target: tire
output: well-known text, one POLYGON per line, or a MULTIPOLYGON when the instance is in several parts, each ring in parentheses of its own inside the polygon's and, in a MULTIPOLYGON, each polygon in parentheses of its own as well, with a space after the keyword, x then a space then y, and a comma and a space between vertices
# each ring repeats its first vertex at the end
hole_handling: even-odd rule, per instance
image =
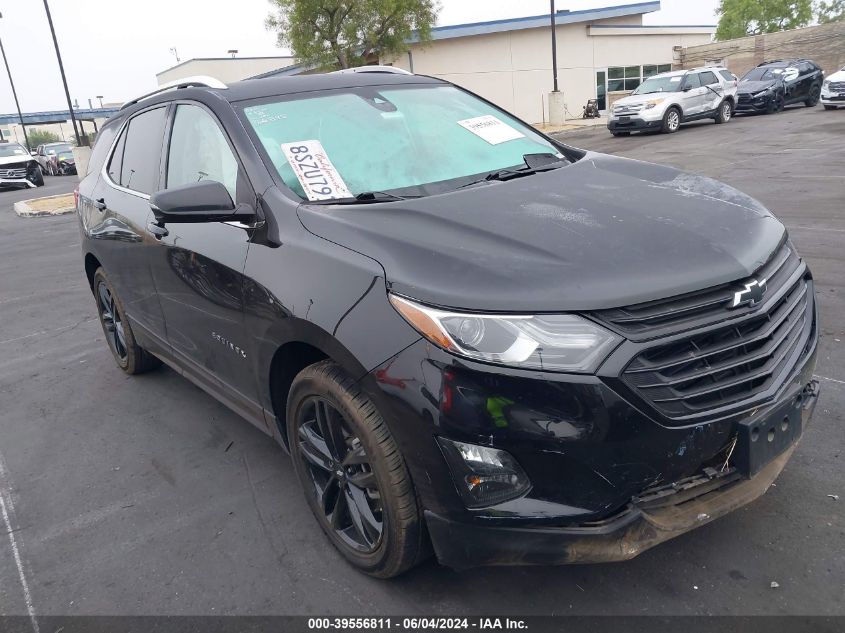
POLYGON ((818 104, 820 97, 821 89, 819 85, 813 85, 810 91, 810 94, 808 99, 804 101, 805 106, 810 107, 814 107, 818 104))
POLYGON ((110 349, 119 367, 126 373, 132 375, 140 374, 153 370, 161 365, 161 361, 138 345, 125 314, 123 304, 115 293, 103 268, 99 267, 95 272, 93 279, 93 290, 99 318, 110 349))
POLYGON ((679 109, 673 106, 668 109, 664 115, 661 130, 661 132, 669 134, 675 132, 679 129, 681 122, 681 114, 679 109))
POLYGON ((833 110, 837 109, 837 106, 824 104, 823 106, 825 110, 833 110))
POLYGON ((360 571, 379 578, 390 578, 403 573, 420 561, 428 548, 415 491, 403 459, 380 413, 349 376, 334 362, 325 360, 305 368, 295 378, 290 389, 287 406, 288 438, 294 465, 308 503, 322 529, 339 552, 360 571))
POLYGON ((622 132, 616 131, 612 131, 611 133, 614 137, 629 136, 630 136, 631 132, 621 131, 622 132))
POLYGON ((27 180, 28 180, 37 187, 40 187, 44 185, 44 178, 39 166, 36 165, 30 169, 30 172, 27 176, 27 180))
POLYGON ((782 96, 779 95, 772 98, 767 105, 766 114, 771 114, 782 111, 784 108, 784 100, 782 96))
POLYGON ((733 107, 730 101, 726 100, 720 104, 715 120, 716 124, 720 124, 727 123, 731 119, 733 112, 733 107))

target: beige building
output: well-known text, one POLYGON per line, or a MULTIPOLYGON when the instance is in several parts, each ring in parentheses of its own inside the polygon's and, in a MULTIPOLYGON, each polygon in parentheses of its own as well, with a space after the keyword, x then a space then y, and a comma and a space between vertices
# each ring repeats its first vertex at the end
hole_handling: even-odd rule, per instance
MULTIPOLYGON (((626 93, 637 87, 644 77, 679 66, 681 48, 710 42, 715 29, 713 25, 683 26, 644 26, 643 15, 661 9, 659 0, 579 11, 556 11, 557 60, 559 89, 563 93, 568 117, 580 117, 588 99, 598 99, 602 111, 613 98, 615 92, 626 93)), ((553 87, 550 16, 546 15, 439 27, 433 28, 432 41, 424 45, 412 44, 408 53, 395 59, 384 59, 381 63, 390 64, 420 74, 440 77, 466 88, 510 111, 531 124, 548 120, 548 94, 553 87)))
POLYGON ((236 57, 214 58, 196 58, 185 61, 156 74, 156 78, 159 85, 188 77, 204 75, 213 77, 225 83, 237 81, 286 67, 294 64, 294 58, 287 56, 277 56, 273 57, 236 57))

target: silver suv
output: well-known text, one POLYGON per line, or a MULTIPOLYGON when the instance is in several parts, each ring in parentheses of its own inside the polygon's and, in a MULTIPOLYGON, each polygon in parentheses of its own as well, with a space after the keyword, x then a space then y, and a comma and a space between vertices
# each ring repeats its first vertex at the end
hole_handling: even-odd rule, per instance
POLYGON ((706 67, 657 74, 645 79, 632 94, 616 101, 613 105, 608 120, 608 128, 614 136, 627 135, 632 131, 657 130, 667 133, 674 133, 682 123, 712 117, 716 123, 724 123, 730 120, 735 108, 738 78, 724 67, 706 67))

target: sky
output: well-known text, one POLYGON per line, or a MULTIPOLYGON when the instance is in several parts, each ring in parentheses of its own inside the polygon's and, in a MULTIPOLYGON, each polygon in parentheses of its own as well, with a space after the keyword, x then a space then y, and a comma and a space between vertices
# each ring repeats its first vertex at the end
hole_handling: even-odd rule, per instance
MULTIPOLYGON (((87 107, 89 98, 97 106, 96 95, 102 95, 105 103, 122 102, 156 87, 155 74, 177 63, 170 47, 175 47, 182 61, 197 57, 224 57, 229 49, 239 49, 239 56, 272 56, 289 54, 277 47, 275 35, 265 29, 263 21, 272 8, 268 0, 50 0, 50 8, 59 43, 72 101, 77 100, 80 106, 87 107)), ((63 109, 66 103, 42 0, 0 0, 0 33, 23 112, 63 109)), ((444 25, 543 14, 549 11, 549 0, 440 0, 439 25, 444 25)), ((716 24, 715 11, 718 0, 662 0, 661 11, 645 16, 645 24, 716 24)), ((637 0, 556 0, 556 9, 575 10, 629 3, 637 0)), ((0 113, 13 113, 15 106, 8 80, 0 66, 0 113)))

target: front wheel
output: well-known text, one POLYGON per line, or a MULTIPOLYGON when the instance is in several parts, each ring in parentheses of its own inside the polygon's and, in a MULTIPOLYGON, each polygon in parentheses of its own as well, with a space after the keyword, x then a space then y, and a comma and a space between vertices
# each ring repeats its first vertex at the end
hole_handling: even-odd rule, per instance
POLYGON ((805 106, 810 107, 815 107, 818 103, 820 99, 820 95, 821 91, 820 86, 814 85, 811 89, 810 94, 808 99, 804 101, 805 106))
POLYGON ((827 110, 833 110, 837 109, 837 106, 824 104, 824 109, 827 110))
POLYGON ((34 166, 29 169, 27 176, 27 180, 37 187, 40 187, 44 185, 44 179, 39 166, 34 166))
POLYGON ((671 106, 664 115, 661 130, 664 133, 673 133, 677 131, 681 122, 681 112, 676 108, 671 106))
POLYGON ((115 293, 102 267, 98 268, 94 274, 93 283, 93 289, 98 310, 99 319, 110 349, 119 367, 128 374, 132 375, 147 372, 160 366, 161 361, 138 345, 124 311, 122 303, 115 293))
POLYGON ((612 131, 611 134, 615 137, 628 136, 632 133, 626 131, 612 131))
POLYGON ((328 360, 307 367, 298 374, 291 387, 287 404, 288 438, 295 468, 309 505, 322 529, 341 554, 360 571, 376 577, 387 578, 398 575, 415 565, 423 552, 424 532, 415 492, 403 459, 381 415, 352 379, 336 364, 328 360))
POLYGON ((733 111, 732 105, 730 101, 723 101, 719 107, 717 115, 715 118, 715 122, 718 124, 726 123, 731 119, 733 111))

